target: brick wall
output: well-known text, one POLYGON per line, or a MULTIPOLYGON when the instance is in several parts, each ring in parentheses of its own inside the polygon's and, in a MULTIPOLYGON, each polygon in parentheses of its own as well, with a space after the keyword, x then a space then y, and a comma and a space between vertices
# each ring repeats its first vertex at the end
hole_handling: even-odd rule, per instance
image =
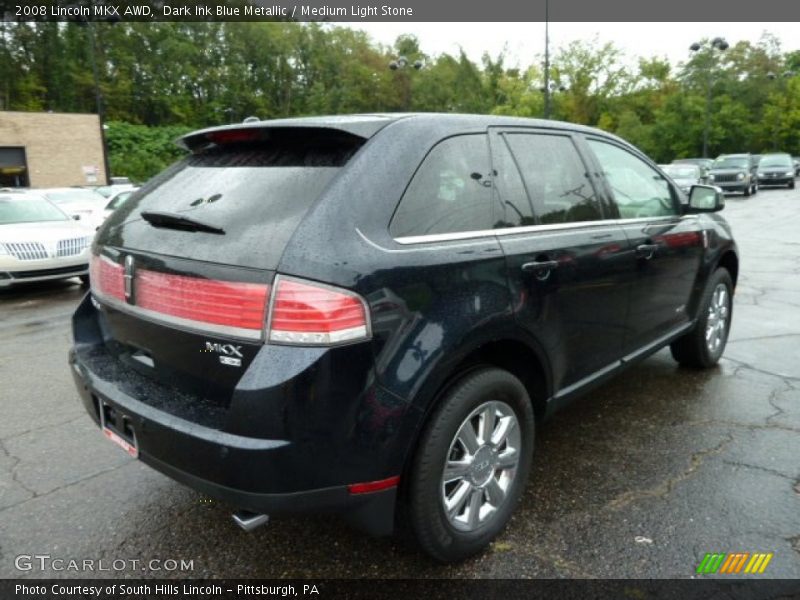
POLYGON ((83 167, 97 167, 97 183, 105 183, 105 176, 102 143, 97 115, 87 114, 45 113, 0 111, 0 146, 23 146, 26 152, 30 187, 56 187, 88 184, 83 167))

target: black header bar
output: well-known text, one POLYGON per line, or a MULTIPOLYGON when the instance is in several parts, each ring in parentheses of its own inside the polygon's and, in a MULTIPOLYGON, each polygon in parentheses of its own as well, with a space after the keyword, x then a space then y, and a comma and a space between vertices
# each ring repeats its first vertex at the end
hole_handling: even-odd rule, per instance
POLYGON ((760 0, 756 5, 750 0, 671 0, 667 2, 634 0, 372 0, 145 0, 0 0, 4 21, 263 21, 278 20, 352 22, 540 22, 545 20, 545 3, 549 2, 549 20, 555 22, 739 22, 800 21, 800 3, 784 0, 760 0))

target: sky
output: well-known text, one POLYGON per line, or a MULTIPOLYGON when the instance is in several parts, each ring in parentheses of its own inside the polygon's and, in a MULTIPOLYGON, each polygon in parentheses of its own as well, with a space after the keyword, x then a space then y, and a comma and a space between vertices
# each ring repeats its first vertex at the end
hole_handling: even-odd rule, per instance
MULTIPOLYGON (((590 40, 596 37, 600 43, 612 42, 625 53, 632 64, 636 64, 638 58, 666 57, 674 65, 686 60, 692 43, 703 38, 723 37, 732 45, 741 40, 758 41, 764 31, 768 31, 780 38, 783 51, 800 50, 799 25, 795 23, 571 23, 550 22, 551 52, 575 40, 590 40)), ((399 34, 412 33, 419 38, 423 51, 430 55, 446 53, 457 54, 460 45, 471 60, 479 62, 485 50, 494 57, 505 51, 507 67, 526 67, 544 52, 544 23, 371 23, 355 23, 348 26, 366 31, 379 43, 391 46, 399 34)))

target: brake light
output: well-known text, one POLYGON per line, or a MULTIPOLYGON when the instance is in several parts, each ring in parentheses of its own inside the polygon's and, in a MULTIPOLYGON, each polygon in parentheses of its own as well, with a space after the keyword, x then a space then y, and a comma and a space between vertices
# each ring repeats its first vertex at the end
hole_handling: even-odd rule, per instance
POLYGON ((365 303, 359 296, 349 291, 321 284, 285 277, 278 275, 275 280, 269 325, 268 340, 275 343, 305 345, 327 345, 368 339, 370 335, 370 327, 365 303))
POLYGON ((239 143, 252 142, 263 138, 263 134, 261 131, 252 129, 234 129, 212 132, 205 135, 207 139, 212 142, 219 145, 239 143))
POLYGON ((98 295, 105 296, 125 301, 123 270, 123 266, 113 262, 108 258, 104 256, 92 255, 90 261, 90 283, 92 292, 98 295))
POLYGON ((263 331, 269 286, 264 284, 224 281, 182 276, 141 269, 136 272, 135 289, 135 300, 138 307, 175 318, 259 332, 263 331))
POLYGON ((216 280, 159 272, 141 268, 134 271, 131 298, 125 298, 124 267, 103 256, 92 256, 90 263, 90 279, 93 293, 97 296, 122 301, 128 311, 181 326, 264 341, 264 323, 269 323, 265 341, 281 344, 304 345, 332 345, 369 339, 371 331, 366 303, 357 294, 341 288, 279 275, 275 277, 270 304, 271 287, 265 284, 216 280))

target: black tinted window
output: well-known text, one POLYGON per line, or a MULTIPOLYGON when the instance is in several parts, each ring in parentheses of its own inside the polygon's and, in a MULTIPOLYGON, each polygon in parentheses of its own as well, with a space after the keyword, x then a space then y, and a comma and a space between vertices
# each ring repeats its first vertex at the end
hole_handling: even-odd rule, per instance
POLYGON ((598 220, 602 217, 593 188, 587 176, 585 167, 571 139, 561 135, 509 133, 504 135, 520 167, 527 192, 531 200, 537 222, 543 224, 598 220))
POLYGON ((121 205, 110 217, 103 243, 199 260, 260 268, 274 268, 295 229, 307 211, 335 176, 354 149, 309 142, 303 147, 267 145, 221 147, 187 158, 158 176, 121 205), (170 212, 192 218, 225 230, 225 235, 157 228, 142 219, 140 213, 145 211, 170 212), (124 227, 113 227, 124 222, 124 227))
POLYGON ((492 228, 492 185, 490 175, 490 163, 486 135, 465 135, 450 138, 439 143, 428 155, 413 177, 398 207, 390 225, 390 232, 395 237, 482 230, 492 228))
POLYGON ((501 137, 493 147, 493 163, 495 171, 495 182, 502 207, 503 220, 495 224, 496 227, 508 227, 527 226, 535 224, 533 210, 518 168, 505 140, 501 137))

